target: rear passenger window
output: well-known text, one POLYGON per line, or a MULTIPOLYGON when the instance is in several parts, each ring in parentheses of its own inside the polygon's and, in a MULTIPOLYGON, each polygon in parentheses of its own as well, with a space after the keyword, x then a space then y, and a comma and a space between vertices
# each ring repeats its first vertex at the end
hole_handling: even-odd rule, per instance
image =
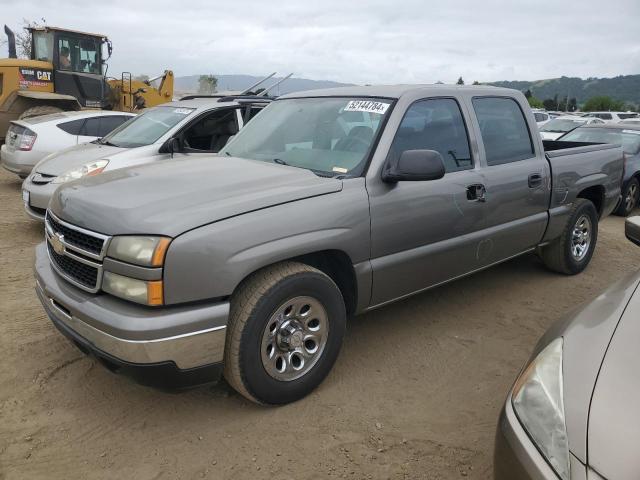
POLYGON ((81 131, 80 135, 85 136, 99 137, 100 118, 90 118, 86 120, 86 121, 84 126, 81 131))
POLYGON ((451 172, 469 169, 473 168, 473 162, 471 157, 466 127, 459 107, 455 99, 443 99, 420 100, 412 105, 405 114, 390 149, 390 154, 399 157, 405 150, 434 150, 439 152, 443 159, 446 172, 451 172))
POLYGON ((104 137, 116 128, 133 117, 126 116, 120 115, 116 115, 112 116, 106 116, 100 117, 100 122, 97 136, 104 137))
POLYGON ((479 123, 486 156, 487 164, 491 166, 523 160, 534 156, 534 149, 524 115, 517 102, 510 98, 483 97, 485 98, 473 98, 473 106, 479 123))
POLYGON ((79 119, 75 120, 58 124, 57 127, 68 133, 72 135, 79 135, 86 119, 79 119))

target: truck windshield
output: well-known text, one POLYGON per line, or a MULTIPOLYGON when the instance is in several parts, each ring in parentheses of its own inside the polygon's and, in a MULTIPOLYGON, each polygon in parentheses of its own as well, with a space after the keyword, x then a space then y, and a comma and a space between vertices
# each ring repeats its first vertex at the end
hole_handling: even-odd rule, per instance
POLYGON ((576 129, 561 137, 560 140, 565 141, 604 143, 622 145, 623 151, 627 154, 634 155, 640 153, 640 130, 622 129, 596 128, 585 127, 576 129))
POLYGON ((192 108, 172 107, 155 107, 131 119, 101 139, 99 143, 125 148, 133 148, 153 144, 175 126, 191 115, 196 110, 192 108))
POLYGON ((369 152, 392 102, 388 99, 370 98, 349 98, 325 97, 321 98, 302 98, 277 100, 270 105, 235 136, 233 140, 221 150, 220 155, 225 155, 276 163, 308 169, 321 176, 359 175, 366 161, 369 152))
POLYGON ((558 118, 550 121, 540 128, 540 131, 550 132, 561 133, 567 132, 586 123, 586 120, 582 120, 564 119, 558 118))

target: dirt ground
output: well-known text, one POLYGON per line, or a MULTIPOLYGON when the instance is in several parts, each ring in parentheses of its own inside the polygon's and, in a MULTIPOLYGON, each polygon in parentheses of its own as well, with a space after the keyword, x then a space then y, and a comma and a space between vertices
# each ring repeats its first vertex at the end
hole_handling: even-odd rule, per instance
POLYGON ((0 479, 78 478, 87 479, 245 479, 319 479, 323 478, 414 479, 491 478, 495 424, 508 388, 544 329, 578 304, 591 298, 640 263, 640 250, 624 239, 622 218, 611 217, 602 222, 596 255, 587 271, 575 278, 548 273, 534 255, 528 255, 467 278, 350 320, 342 353, 327 380, 310 397, 289 406, 265 409, 247 402, 224 383, 179 394, 162 393, 113 374, 83 355, 52 327, 34 294, 32 273, 33 247, 42 240, 42 227, 22 213, 19 179, 4 172, 0 173, 0 349, 4 358, 0 370, 0 479))

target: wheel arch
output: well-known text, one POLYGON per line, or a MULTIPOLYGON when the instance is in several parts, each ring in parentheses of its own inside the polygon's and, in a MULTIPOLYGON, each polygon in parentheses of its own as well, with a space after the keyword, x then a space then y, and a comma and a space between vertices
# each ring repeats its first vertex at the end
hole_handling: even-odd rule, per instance
POLYGON ((605 190, 604 186, 600 185, 593 185, 582 190, 577 194, 576 198, 582 198, 591 201, 595 207, 599 217, 603 216, 602 215, 605 201, 605 190))

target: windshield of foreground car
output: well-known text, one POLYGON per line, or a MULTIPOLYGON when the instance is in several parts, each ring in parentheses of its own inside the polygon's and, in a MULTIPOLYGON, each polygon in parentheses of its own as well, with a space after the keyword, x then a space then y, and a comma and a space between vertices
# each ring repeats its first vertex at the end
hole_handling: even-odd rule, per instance
POLYGON ((586 123, 586 120, 580 120, 562 119, 558 118, 550 121, 546 124, 540 128, 540 131, 553 132, 558 133, 562 133, 567 132, 586 123))
POLYGON ((609 129, 607 128, 578 128, 563 136, 558 140, 567 141, 605 143, 622 145, 623 151, 627 154, 634 155, 640 152, 640 130, 609 129))
POLYGON ((190 108, 162 106, 148 110, 129 120, 101 139, 99 143, 125 148, 133 148, 152 144, 160 138, 172 128, 189 116, 196 109, 190 108))
POLYGON ((277 100, 268 106, 245 127, 218 154, 282 164, 311 170, 322 176, 359 175, 364 167, 368 154, 392 102, 388 99, 323 97, 319 98, 305 98, 277 100))

